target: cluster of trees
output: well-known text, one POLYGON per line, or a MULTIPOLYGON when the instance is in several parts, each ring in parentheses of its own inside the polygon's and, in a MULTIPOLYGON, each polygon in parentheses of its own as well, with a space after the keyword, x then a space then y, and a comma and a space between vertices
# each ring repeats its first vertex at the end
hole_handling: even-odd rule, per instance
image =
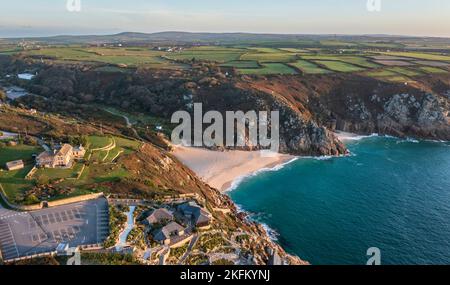
POLYGON ((4 91, 0 89, 0 102, 6 102, 7 97, 5 92, 4 91))

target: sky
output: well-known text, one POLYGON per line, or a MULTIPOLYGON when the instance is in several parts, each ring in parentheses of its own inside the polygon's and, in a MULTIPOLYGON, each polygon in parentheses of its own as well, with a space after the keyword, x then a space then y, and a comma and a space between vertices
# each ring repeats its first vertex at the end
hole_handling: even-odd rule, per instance
POLYGON ((166 31, 278 33, 289 34, 378 34, 450 37, 450 0, 293 0, 125 0, 2 0, 0 6, 0 37, 50 36, 55 35, 108 34, 130 31, 148 33, 166 31), (67 1, 81 1, 81 11, 67 8, 67 1), (368 6, 368 1, 382 3, 378 12, 377 4, 368 6))

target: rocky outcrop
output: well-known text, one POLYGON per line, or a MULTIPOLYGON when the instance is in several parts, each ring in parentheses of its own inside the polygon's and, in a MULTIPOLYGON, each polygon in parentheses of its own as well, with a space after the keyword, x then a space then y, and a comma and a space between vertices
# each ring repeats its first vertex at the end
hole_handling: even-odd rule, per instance
MULTIPOLYGON (((258 90, 252 90, 247 86, 227 84, 220 87, 210 88, 205 88, 195 93, 194 101, 203 103, 203 111, 214 110, 219 110, 222 114, 226 111, 241 111, 245 112, 252 111, 279 111, 280 119, 280 152, 296 155, 317 155, 321 156, 326 155, 339 155, 348 153, 346 147, 336 138, 334 134, 325 127, 316 122, 307 112, 303 112, 294 106, 288 101, 282 97, 274 96, 258 90)), ((252 151, 261 148, 258 146, 251 146, 252 151)), ((251 149, 248 146, 243 149, 251 149)))
MULTIPOLYGON (((267 80, 255 79, 248 86, 259 90, 276 97, 280 96, 290 104, 290 108, 298 112, 302 117, 311 116, 309 122, 314 122, 319 127, 327 127, 321 134, 326 134, 328 129, 363 134, 377 133, 397 136, 441 140, 450 140, 450 76, 446 75, 421 78, 413 84, 403 84, 391 83, 354 75, 330 75, 319 77, 315 76, 306 79, 295 77, 273 77, 267 80)), ((302 130, 289 125, 289 129, 303 138, 297 146, 304 146, 304 138, 310 138, 317 137, 317 130, 313 129, 314 135, 305 136, 302 130)), ((333 142, 333 136, 324 139, 322 135, 318 141, 323 142, 333 142)), ((331 143, 325 148, 331 150, 336 143, 331 143)), ((318 143, 309 145, 312 150, 318 143)), ((292 145, 287 149, 294 149, 292 145)), ((298 126, 303 124, 294 124, 298 126)))

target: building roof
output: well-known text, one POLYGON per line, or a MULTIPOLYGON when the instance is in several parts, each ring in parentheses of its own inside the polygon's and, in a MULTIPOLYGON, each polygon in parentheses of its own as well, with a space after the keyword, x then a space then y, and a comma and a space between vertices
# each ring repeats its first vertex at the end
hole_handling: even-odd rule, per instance
POLYGON ((180 232, 185 230, 182 226, 175 222, 171 222, 171 223, 156 231, 156 232, 154 235, 154 240, 159 241, 165 240, 170 238, 172 236, 170 235, 176 234, 180 232))
POLYGON ((56 154, 56 155, 60 155, 65 156, 69 154, 73 151, 73 147, 72 146, 68 144, 64 144, 61 148, 56 154))
POLYGON ((164 221, 173 220, 173 214, 166 209, 164 208, 160 208, 155 210, 154 210, 152 214, 151 215, 147 217, 147 221, 151 224, 159 223, 164 221))
POLYGON ((80 146, 74 147, 73 150, 74 151, 78 152, 83 151, 85 150, 83 146, 81 144, 80 146))
POLYGON ((211 216, 209 212, 202 208, 194 202, 192 200, 191 202, 185 203, 178 206, 178 210, 182 211, 184 215, 192 215, 196 224, 200 224, 209 223, 211 219, 211 216))
POLYGON ((37 158, 35 159, 40 160, 44 160, 53 159, 53 153, 48 151, 45 151, 41 153, 37 156, 37 158))
POLYGON ((17 160, 15 161, 7 162, 6 164, 7 168, 12 168, 18 166, 23 166, 24 164, 22 160, 17 160))

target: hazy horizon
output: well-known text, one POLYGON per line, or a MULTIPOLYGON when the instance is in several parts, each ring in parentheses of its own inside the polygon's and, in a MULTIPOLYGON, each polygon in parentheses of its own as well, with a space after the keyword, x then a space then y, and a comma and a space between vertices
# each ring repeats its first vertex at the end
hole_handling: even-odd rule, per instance
POLYGON ((104 35, 131 32, 151 33, 169 31, 179 31, 221 33, 307 34, 314 35, 385 35, 435 37, 450 37, 450 1, 442 0, 398 0, 394 1, 380 0, 381 5, 379 11, 370 11, 367 6, 368 0, 318 0, 314 1, 298 0, 282 0, 275 2, 267 0, 260 0, 257 4, 235 0, 230 0, 226 2, 198 0, 185 1, 179 0, 132 0, 128 1, 112 0, 81 0, 81 9, 67 9, 67 0, 42 0, 38 1, 16 0, 12 2, 4 3, 0 12, 0 38, 21 37, 37 37, 63 35, 104 35))

